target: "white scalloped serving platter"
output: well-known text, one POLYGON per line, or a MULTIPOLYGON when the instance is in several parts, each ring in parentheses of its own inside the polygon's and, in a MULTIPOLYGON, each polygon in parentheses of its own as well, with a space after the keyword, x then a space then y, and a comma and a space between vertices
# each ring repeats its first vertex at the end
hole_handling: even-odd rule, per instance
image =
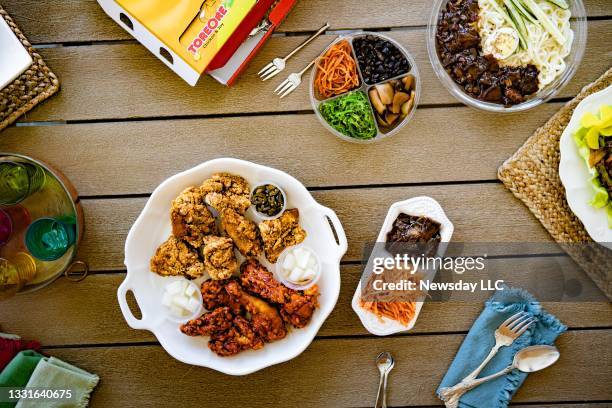
POLYGON ((223 158, 209 161, 169 178, 156 188, 129 232, 125 245, 125 264, 127 268, 127 276, 118 289, 118 300, 125 319, 132 328, 151 331, 170 355, 184 363, 207 367, 232 375, 244 375, 294 358, 307 348, 336 304, 340 290, 340 261, 347 248, 346 238, 340 222, 332 210, 317 203, 301 182, 282 171, 238 159, 223 158), (287 208, 298 208, 300 212, 300 225, 308 232, 304 244, 316 251, 321 261, 322 274, 318 283, 320 290, 319 307, 315 312, 310 323, 304 329, 291 329, 286 338, 265 345, 262 349, 246 351, 232 357, 219 357, 207 347, 208 337, 189 337, 180 332, 178 323, 168 318, 168 312, 161 303, 164 287, 170 280, 151 272, 149 263, 158 246, 166 240, 171 233, 170 210, 172 200, 188 187, 198 185, 217 172, 226 172, 242 176, 253 186, 265 181, 274 182, 285 191, 287 198, 287 208), (131 312, 126 300, 127 291, 132 291, 142 314, 142 319, 136 319, 131 312), (338 238, 337 242, 327 219, 332 222, 338 238))

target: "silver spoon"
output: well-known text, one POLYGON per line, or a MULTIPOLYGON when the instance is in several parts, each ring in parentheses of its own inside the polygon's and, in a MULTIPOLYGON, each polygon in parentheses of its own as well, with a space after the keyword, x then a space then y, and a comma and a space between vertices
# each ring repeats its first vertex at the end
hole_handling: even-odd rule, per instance
POLYGON ((485 382, 502 376, 507 374, 513 370, 518 369, 523 372, 529 373, 541 370, 550 366, 556 362, 560 356, 559 352, 554 346, 541 345, 537 345, 524 348, 515 354, 512 364, 498 372, 484 377, 466 382, 463 387, 452 389, 450 387, 442 389, 440 393, 442 400, 445 401, 445 406, 449 408, 456 408, 462 395, 466 392, 485 382))
POLYGON ((387 408, 386 400, 386 396, 387 380, 389 372, 393 369, 394 365, 394 360, 392 356, 389 352, 384 352, 379 354, 376 360, 376 364, 380 372, 380 379, 375 408, 387 408))

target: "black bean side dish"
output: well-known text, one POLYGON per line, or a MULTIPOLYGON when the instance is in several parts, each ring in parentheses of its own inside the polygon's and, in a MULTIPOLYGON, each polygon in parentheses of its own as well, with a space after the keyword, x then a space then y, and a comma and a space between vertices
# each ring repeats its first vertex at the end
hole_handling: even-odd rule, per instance
POLYGON ((438 55, 445 70, 457 84, 461 85, 467 94, 481 100, 501 104, 508 106, 524 102, 527 96, 538 91, 538 70, 534 65, 530 64, 524 67, 501 67, 496 58, 491 55, 483 55, 480 43, 480 36, 477 29, 477 23, 479 16, 478 0, 450 0, 439 14, 436 38, 438 55))
POLYGON ((395 45, 388 41, 371 35, 367 35, 353 40, 353 46, 362 74, 364 81, 368 84, 375 84, 406 73, 411 69, 409 62, 400 50, 395 45))
POLYGON ((264 215, 272 217, 278 215, 282 210, 284 206, 284 197, 279 188, 271 184, 267 184, 256 187, 252 194, 251 199, 252 204, 254 205, 257 212, 264 215))

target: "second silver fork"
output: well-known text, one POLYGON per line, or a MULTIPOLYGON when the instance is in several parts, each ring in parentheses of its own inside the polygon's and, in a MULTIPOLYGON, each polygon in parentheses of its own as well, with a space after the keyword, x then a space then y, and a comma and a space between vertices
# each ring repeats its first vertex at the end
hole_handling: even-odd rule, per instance
POLYGON ((304 73, 310 69, 314 65, 318 58, 318 56, 308 64, 304 69, 299 72, 290 74, 287 79, 286 79, 275 89, 274 93, 280 96, 281 99, 288 95, 296 89, 301 83, 301 79, 304 73))

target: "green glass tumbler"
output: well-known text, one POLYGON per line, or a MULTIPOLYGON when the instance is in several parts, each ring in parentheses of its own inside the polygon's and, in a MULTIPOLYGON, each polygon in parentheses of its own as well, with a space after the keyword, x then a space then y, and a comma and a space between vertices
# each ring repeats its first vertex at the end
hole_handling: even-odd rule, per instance
POLYGON ((0 205, 13 205, 18 203, 38 191, 44 186, 46 177, 44 169, 37 164, 5 161, 0 163, 0 205))
POLYGON ((44 261, 52 261, 61 258, 76 241, 76 224, 69 219, 49 218, 39 218, 31 224, 26 232, 25 241, 26 247, 35 258, 44 261))

